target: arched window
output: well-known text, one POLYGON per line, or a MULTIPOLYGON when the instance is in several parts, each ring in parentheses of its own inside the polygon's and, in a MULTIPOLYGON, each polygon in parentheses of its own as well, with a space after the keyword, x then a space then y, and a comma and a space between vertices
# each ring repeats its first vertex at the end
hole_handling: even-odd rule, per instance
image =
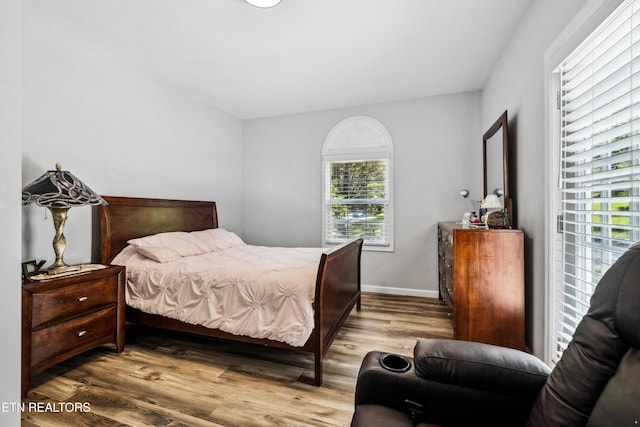
POLYGON ((331 129, 325 138, 322 149, 323 191, 323 242, 327 245, 338 244, 355 237, 363 237, 365 249, 393 251, 393 202, 392 191, 393 149, 391 137, 385 126, 373 118, 362 116, 357 116, 342 120, 331 129))

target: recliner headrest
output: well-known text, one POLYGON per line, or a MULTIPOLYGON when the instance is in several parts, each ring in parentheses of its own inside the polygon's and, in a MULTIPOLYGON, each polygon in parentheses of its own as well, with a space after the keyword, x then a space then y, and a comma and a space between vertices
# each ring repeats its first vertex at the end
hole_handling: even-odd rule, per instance
POLYGON ((605 323, 632 347, 640 348, 640 296, 640 242, 627 250, 605 274, 600 281, 591 299, 591 308, 586 315, 605 323))

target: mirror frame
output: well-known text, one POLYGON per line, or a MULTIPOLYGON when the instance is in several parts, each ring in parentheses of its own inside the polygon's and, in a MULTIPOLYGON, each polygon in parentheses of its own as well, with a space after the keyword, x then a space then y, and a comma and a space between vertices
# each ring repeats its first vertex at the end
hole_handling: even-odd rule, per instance
POLYGON ((502 133, 502 153, 503 175, 503 201, 507 216, 509 225, 515 227, 513 220, 513 204, 509 187, 509 163, 508 140, 508 119, 506 110, 486 132, 483 136, 483 198, 487 196, 487 141, 497 134, 500 130, 502 133))

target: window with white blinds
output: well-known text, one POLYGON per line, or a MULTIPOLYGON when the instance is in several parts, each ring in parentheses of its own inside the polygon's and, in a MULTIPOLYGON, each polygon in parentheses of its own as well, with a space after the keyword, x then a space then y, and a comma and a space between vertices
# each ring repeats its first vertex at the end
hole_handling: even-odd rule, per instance
POLYGON ((387 214, 389 206, 388 190, 389 186, 388 165, 388 159, 377 159, 361 161, 332 161, 326 162, 327 186, 327 225, 325 238, 327 243, 339 243, 355 237, 363 237, 367 245, 389 246, 390 238, 389 216, 387 214))
POLYGON ((356 237, 363 237, 365 250, 393 250, 393 212, 391 179, 392 175, 392 148, 390 135, 381 123, 369 117, 358 116, 343 120, 332 128, 325 139, 323 146, 323 243, 328 244, 338 244, 356 237))
POLYGON ((551 363, 557 362, 571 339, 576 327, 588 309, 591 296, 600 278, 625 250, 640 239, 640 0, 625 2, 597 28, 595 32, 562 62, 560 66, 560 172, 559 183, 560 209, 559 228, 561 249, 558 253, 553 291, 553 329, 551 363))

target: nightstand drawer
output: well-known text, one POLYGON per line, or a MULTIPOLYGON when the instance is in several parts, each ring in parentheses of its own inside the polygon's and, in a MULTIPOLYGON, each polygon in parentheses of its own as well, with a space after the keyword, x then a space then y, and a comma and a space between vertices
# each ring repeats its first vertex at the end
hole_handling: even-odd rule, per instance
POLYGON ((60 288, 33 294, 33 314, 32 327, 36 328, 41 325, 65 319, 72 316, 81 314, 86 311, 107 304, 115 303, 117 298, 117 278, 113 276, 92 281, 74 284, 60 288))
POLYGON ((116 308, 115 303, 113 306, 36 331, 32 332, 32 344, 31 365, 35 366, 56 356, 67 353, 73 353, 79 349, 85 349, 95 346, 97 342, 104 338, 108 341, 113 340, 116 332, 116 308))

